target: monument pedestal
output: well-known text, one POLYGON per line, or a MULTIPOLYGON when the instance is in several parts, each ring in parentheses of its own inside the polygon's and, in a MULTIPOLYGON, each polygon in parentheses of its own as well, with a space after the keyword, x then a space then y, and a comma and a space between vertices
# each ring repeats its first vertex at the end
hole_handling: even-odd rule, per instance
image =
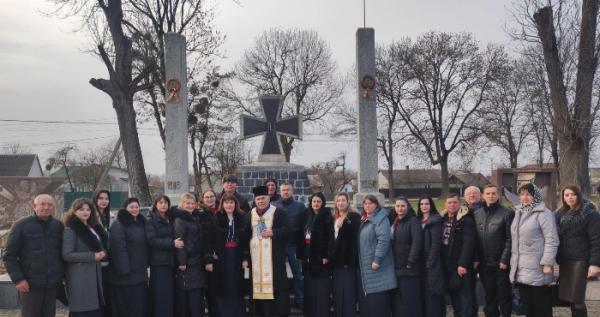
POLYGON ((312 193, 305 166, 283 162, 256 162, 254 163, 245 165, 238 167, 237 171, 238 181, 238 186, 237 191, 251 202, 253 199, 252 188, 256 186, 264 185, 266 180, 270 178, 277 180, 279 186, 282 182, 286 182, 290 184, 294 187, 294 199, 301 202, 306 205, 312 193))
POLYGON ((360 211, 361 215, 363 210, 362 203, 362 202, 365 196, 370 195, 374 195, 377 199, 380 205, 383 207, 385 206, 385 198, 383 194, 379 192, 358 192, 360 193, 355 193, 353 199, 355 208, 360 211))

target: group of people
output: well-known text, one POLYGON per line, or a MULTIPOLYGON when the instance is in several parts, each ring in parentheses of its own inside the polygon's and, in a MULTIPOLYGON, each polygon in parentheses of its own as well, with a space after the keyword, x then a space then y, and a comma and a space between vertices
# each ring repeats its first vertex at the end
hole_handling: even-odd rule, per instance
POLYGON ((362 200, 362 215, 355 211, 346 192, 333 196, 333 208, 326 207, 327 199, 322 193, 313 193, 306 206, 294 199, 293 185, 272 179, 253 189, 254 199, 251 204, 237 192, 237 177, 228 175, 223 181, 223 193, 206 190, 198 199, 191 193, 182 193, 176 207, 165 194, 157 196, 148 215, 142 216, 137 198, 128 198, 112 222, 109 211, 110 193, 105 190, 97 191, 91 199, 77 199, 61 221, 53 217, 55 201, 50 195, 38 195, 34 201, 34 215, 20 219, 12 226, 3 258, 6 268, 20 295, 23 317, 55 317, 55 299, 64 284, 71 316, 157 317, 170 316, 220 316, 243 317, 249 311, 258 316, 288 316, 290 312, 290 292, 286 268, 287 261, 293 274, 292 290, 295 302, 307 316, 357 316, 357 308, 361 316, 391 316, 430 317, 446 315, 445 295, 449 295, 455 317, 476 317, 478 308, 474 290, 478 276, 485 291, 485 316, 507 316, 511 314, 513 286, 518 290, 528 317, 552 316, 552 288, 555 263, 560 264, 559 298, 570 303, 573 316, 588 316, 584 301, 587 278, 597 275, 600 264, 600 217, 594 204, 584 199, 578 186, 567 186, 561 191, 562 205, 555 213, 545 208, 540 190, 533 184, 525 184, 518 189, 520 203, 513 211, 500 204, 500 191, 495 185, 465 189, 464 206, 456 193, 445 198, 443 211, 439 213, 432 197, 419 197, 415 211, 406 197, 397 197, 391 210, 383 207, 374 195, 366 195, 362 200), (250 298, 248 310, 244 297, 247 292, 250 298), (248 269, 249 281, 243 278, 248 269))

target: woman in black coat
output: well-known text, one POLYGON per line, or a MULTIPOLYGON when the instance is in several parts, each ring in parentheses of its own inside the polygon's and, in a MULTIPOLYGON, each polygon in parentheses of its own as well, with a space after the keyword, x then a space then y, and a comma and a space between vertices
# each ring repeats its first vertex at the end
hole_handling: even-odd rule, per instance
POLYGON ((422 260, 423 234, 420 221, 415 215, 411 205, 406 197, 400 197, 395 200, 394 212, 390 213, 390 219, 392 235, 392 249, 394 256, 395 271, 397 280, 398 287, 394 292, 394 298, 392 302, 392 316, 396 317, 401 316, 407 316, 422 317, 422 308, 420 284, 422 260))
POLYGON ((303 229, 297 245, 299 246, 297 256, 301 260, 303 264, 305 299, 304 308, 305 314, 311 317, 324 317, 329 316, 329 307, 330 281, 331 269, 329 261, 333 252, 334 235, 333 226, 333 219, 330 208, 325 207, 326 199, 322 193, 318 192, 312 195, 309 200, 310 206, 306 209, 303 220, 303 229))
POLYGON ((206 267, 218 283, 214 283, 210 291, 211 297, 215 302, 216 308, 211 316, 218 317, 245 317, 245 307, 243 293, 243 283, 244 269, 248 267, 249 259, 249 246, 250 230, 248 218, 239 207, 239 203, 234 195, 225 193, 221 198, 220 207, 215 216, 209 238, 207 240, 206 267))
POLYGON ((335 317, 356 317, 357 292, 356 287, 357 283, 356 278, 357 274, 356 270, 358 262, 358 254, 357 245, 358 233, 360 225, 360 215, 351 209, 349 197, 346 193, 339 193, 335 196, 334 219, 334 247, 331 260, 333 268, 333 289, 334 311, 335 317))
POLYGON ((559 298, 570 303, 573 317, 587 317, 587 309, 585 303, 585 298, 587 279, 595 276, 599 273, 600 259, 600 216, 596 207, 592 202, 584 200, 579 187, 573 185, 564 187, 561 195, 563 205, 557 210, 556 219, 560 242, 557 259, 560 266, 559 275, 559 298))
POLYGON ((446 315, 445 298, 445 277, 443 263, 441 256, 442 240, 442 220, 431 197, 427 196, 419 198, 417 216, 420 220, 423 231, 423 241, 424 269, 422 276, 422 291, 425 317, 442 317, 446 315))
POLYGON ((111 226, 109 238, 109 248, 111 263, 110 267, 111 301, 111 316, 116 317, 142 317, 146 316, 145 310, 146 300, 148 256, 148 248, 145 230, 145 217, 140 215, 139 200, 135 198, 128 198, 124 204, 124 208, 118 212, 116 221, 111 226))
MULTIPOLYGON (((208 189, 200 194, 200 200, 199 209, 203 211, 207 223, 206 228, 211 231, 212 227, 212 224, 215 220, 219 206, 216 193, 212 189, 208 189)), ((205 292, 206 304, 209 316, 219 316, 217 309, 217 304, 213 297, 214 292, 213 290, 220 282, 212 272, 206 271, 207 285, 207 291, 205 292)))
POLYGON ((205 246, 205 235, 206 213, 201 213, 195 209, 195 196, 189 193, 183 193, 180 197, 179 209, 186 212, 177 215, 174 221, 174 237, 177 239, 182 239, 184 243, 184 247, 176 250, 177 265, 178 265, 177 281, 179 292, 178 316, 199 317, 204 315, 205 306, 204 297, 204 290, 206 286, 206 277, 204 264, 205 246))
POLYGON ((181 248, 185 245, 181 239, 174 239, 172 226, 169 218, 171 213, 169 196, 163 195, 159 195, 154 201, 153 205, 146 222, 146 234, 150 250, 150 279, 151 301, 153 304, 153 314, 157 317, 172 317, 174 306, 174 252, 175 248, 181 248))
MULTIPOLYGON (((92 196, 92 200, 96 208, 98 219, 99 217, 99 222, 104 227, 105 231, 109 231, 111 218, 110 209, 110 192, 105 189, 99 189, 94 192, 92 196)), ((109 275, 110 277, 109 268, 109 257, 106 257, 102 262, 103 293, 105 302, 103 312, 103 317, 110 317, 111 315, 109 289, 110 291, 109 275)))

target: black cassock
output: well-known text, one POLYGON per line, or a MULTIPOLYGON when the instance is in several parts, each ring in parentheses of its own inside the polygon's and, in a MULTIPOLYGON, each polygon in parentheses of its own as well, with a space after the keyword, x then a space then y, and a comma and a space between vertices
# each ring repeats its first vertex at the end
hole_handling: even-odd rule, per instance
MULTIPOLYGON (((272 230, 273 234, 272 238, 272 257, 274 292, 274 300, 253 300, 254 312, 257 315, 266 317, 269 316, 288 316, 290 313, 290 303, 288 283, 285 263, 286 259, 286 246, 288 242, 288 229, 285 211, 279 208, 276 208, 273 218, 272 230)), ((252 281, 252 277, 249 279, 252 281)))

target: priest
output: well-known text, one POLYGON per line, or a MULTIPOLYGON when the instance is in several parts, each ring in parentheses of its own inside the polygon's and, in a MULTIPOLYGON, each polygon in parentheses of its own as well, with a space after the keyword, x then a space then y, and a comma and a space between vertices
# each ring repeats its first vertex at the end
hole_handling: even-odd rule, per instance
POLYGON ((252 234, 250 242, 251 266, 252 296, 256 315, 265 317, 276 316, 288 316, 290 312, 289 301, 289 294, 285 262, 285 251, 288 235, 286 223, 286 216, 284 211, 270 204, 268 189, 265 185, 253 188, 255 208, 250 212, 252 234))

